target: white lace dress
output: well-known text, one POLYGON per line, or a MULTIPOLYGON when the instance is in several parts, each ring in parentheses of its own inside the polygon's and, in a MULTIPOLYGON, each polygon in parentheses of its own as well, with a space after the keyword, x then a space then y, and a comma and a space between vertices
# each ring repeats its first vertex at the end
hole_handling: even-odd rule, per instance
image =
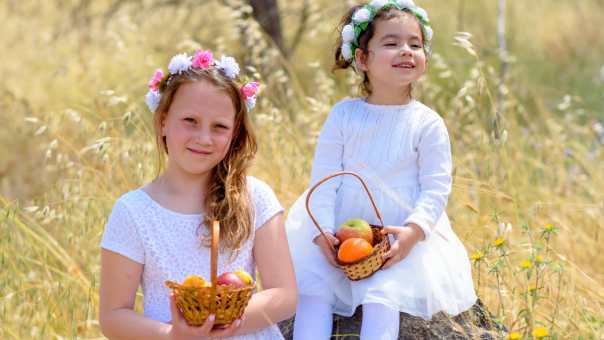
MULTIPOLYGON (((200 247, 201 241, 196 235, 196 231, 203 219, 203 214, 190 215, 173 212, 161 206, 140 188, 124 195, 116 201, 99 247, 118 253, 144 265, 140 283, 143 295, 144 316, 163 322, 169 322, 171 318, 168 295, 172 292, 164 283, 168 280, 182 282, 188 275, 197 274, 210 279, 210 248, 200 247)), ((256 206, 255 231, 274 215, 284 211, 270 187, 263 182, 253 177, 248 177, 248 184, 256 206)), ((220 253, 218 264, 218 275, 228 271, 244 270, 254 274, 256 266, 252 251, 254 241, 253 236, 240 251, 236 260, 227 266, 228 253, 220 253)), ((275 325, 257 332, 228 338, 240 340, 274 340, 283 339, 279 328, 275 325)))
MULTIPOLYGON (((451 165, 450 144, 445 124, 438 114, 416 100, 407 105, 386 106, 367 104, 361 98, 346 99, 335 105, 322 130, 317 144, 310 183, 311 187, 327 175, 344 170, 354 172, 363 178, 371 192, 385 225, 402 226, 412 222, 418 224, 427 237, 415 245, 407 257, 386 270, 379 271, 370 278, 354 282, 347 280, 341 269, 331 266, 319 247, 311 242, 320 233, 308 216, 305 205, 308 190, 301 196, 288 213, 286 228, 300 295, 318 296, 332 304, 334 313, 346 316, 352 315, 358 305, 366 303, 380 303, 394 309, 427 319, 439 311, 444 311, 451 315, 456 315, 470 308, 476 300, 467 252, 451 228, 445 209, 451 186, 451 165)), ((324 182, 311 194, 310 209, 324 231, 334 233, 339 225, 351 218, 361 218, 374 225, 381 225, 370 200, 360 181, 352 175, 342 175, 324 182)))

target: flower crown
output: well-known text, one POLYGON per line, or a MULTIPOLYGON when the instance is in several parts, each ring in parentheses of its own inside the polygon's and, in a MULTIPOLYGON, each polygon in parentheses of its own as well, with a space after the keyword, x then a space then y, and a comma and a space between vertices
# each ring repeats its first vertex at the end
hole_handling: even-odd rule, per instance
MULTIPOLYGON (((195 53, 195 57, 189 56, 185 53, 179 54, 173 57, 168 67, 169 73, 165 75, 158 69, 155 74, 148 83, 149 91, 146 96, 146 104, 154 114, 158 107, 162 97, 162 93, 173 77, 181 74, 192 67, 204 69, 208 69, 211 67, 222 70, 228 78, 236 79, 241 69, 233 57, 222 56, 220 60, 214 60, 211 50, 205 51, 199 50, 195 53)), ((256 82, 249 81, 246 75, 243 85, 237 82, 241 89, 245 103, 248 112, 255 107, 256 101, 255 95, 260 85, 256 82)))
MULTIPOLYGON (((345 60, 353 63, 356 69, 358 69, 355 58, 355 50, 359 47, 357 39, 362 31, 366 30, 370 22, 374 20, 377 10, 393 6, 399 9, 409 9, 422 22, 427 43, 433 38, 433 31, 428 24, 429 19, 426 11, 420 7, 415 5, 412 0, 373 0, 371 3, 360 8, 355 11, 349 24, 345 25, 342 31, 342 37, 343 43, 341 49, 341 53, 345 60)), ((426 47, 423 48, 427 53, 426 47)))

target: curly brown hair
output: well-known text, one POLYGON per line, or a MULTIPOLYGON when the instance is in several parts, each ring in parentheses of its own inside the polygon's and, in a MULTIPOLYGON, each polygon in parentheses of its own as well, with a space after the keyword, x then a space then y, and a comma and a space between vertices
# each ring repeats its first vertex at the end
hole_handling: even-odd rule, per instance
POLYGON ((229 78, 221 71, 214 68, 204 69, 192 67, 186 71, 174 76, 162 92, 161 100, 154 116, 154 130, 158 152, 159 163, 158 178, 165 165, 165 154, 168 155, 166 139, 161 133, 162 121, 167 116, 174 97, 180 86, 185 83, 206 81, 212 84, 216 89, 224 91, 232 100, 236 111, 233 138, 226 156, 212 170, 209 187, 204 198, 203 207, 205 214, 204 220, 197 229, 197 236, 202 240, 202 246, 209 247, 211 242, 210 233, 214 219, 220 221, 221 226, 220 230, 221 250, 230 249, 230 260, 237 258, 238 252, 253 234, 253 228, 255 207, 253 199, 249 191, 247 177, 249 170, 254 163, 257 150, 257 142, 241 90, 235 79, 229 78), (200 231, 205 225, 205 233, 200 231))
MULTIPOLYGON (((368 44, 375 32, 378 23, 383 20, 389 20, 400 16, 407 15, 413 18, 418 24, 420 28, 424 51, 430 51, 430 47, 426 39, 425 33, 423 24, 420 19, 415 16, 412 11, 406 8, 400 9, 394 6, 390 6, 376 10, 376 16, 369 24, 365 30, 362 30, 357 39, 360 50, 366 55, 369 53, 368 44)), ((355 12, 362 7, 367 5, 367 3, 360 3, 349 9, 345 14, 336 29, 337 35, 337 40, 333 48, 334 62, 332 69, 332 73, 352 67, 352 62, 347 61, 342 55, 342 30, 344 26, 350 23, 355 12)), ((364 96, 371 95, 371 85, 366 74, 363 71, 363 79, 359 86, 359 93, 364 96)), ((427 61, 428 63, 429 52, 427 52, 427 61)))

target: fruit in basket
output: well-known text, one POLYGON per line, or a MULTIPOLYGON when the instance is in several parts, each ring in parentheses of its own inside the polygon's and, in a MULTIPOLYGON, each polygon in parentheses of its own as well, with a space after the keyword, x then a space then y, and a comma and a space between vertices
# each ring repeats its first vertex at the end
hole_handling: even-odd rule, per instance
POLYGON ((232 272, 226 272, 217 277, 217 285, 228 285, 232 286, 236 289, 245 288, 246 284, 244 280, 238 275, 232 272))
POLYGON ((351 238, 344 241, 340 246, 338 250, 338 259, 342 262, 350 263, 362 259, 371 253, 374 249, 372 245, 366 240, 362 238, 351 238))
POLYGON ((233 272, 236 274, 245 282, 246 286, 251 286, 253 283, 253 279, 251 275, 248 272, 241 270, 233 272))
POLYGON ((189 286, 197 285, 202 286, 205 284, 205 280, 202 276, 198 275, 190 275, 192 276, 188 276, 183 282, 182 285, 189 286))
POLYGON ((335 235, 342 245, 347 239, 356 238, 360 238, 365 239, 372 246, 374 242, 373 232, 369 224, 365 221, 357 218, 353 218, 341 224, 335 235))

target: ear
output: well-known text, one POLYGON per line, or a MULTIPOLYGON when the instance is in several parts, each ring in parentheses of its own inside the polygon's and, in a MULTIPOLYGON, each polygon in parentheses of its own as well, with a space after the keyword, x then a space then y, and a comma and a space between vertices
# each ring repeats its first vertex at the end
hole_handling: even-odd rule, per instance
POLYGON ((367 55, 359 48, 358 47, 355 51, 355 59, 357 63, 362 70, 367 71, 368 66, 367 55))

